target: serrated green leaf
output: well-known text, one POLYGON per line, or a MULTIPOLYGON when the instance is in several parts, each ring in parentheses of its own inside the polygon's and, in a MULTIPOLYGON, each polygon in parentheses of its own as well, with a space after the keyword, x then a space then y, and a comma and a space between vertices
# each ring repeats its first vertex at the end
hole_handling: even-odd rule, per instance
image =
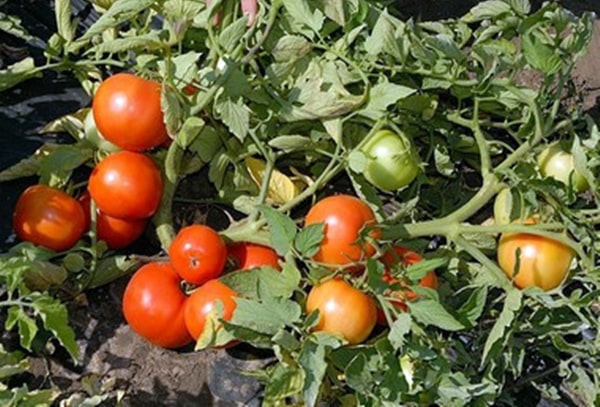
POLYGON ((324 237, 324 223, 319 223, 317 224, 309 225, 300 230, 300 231, 296 236, 294 242, 294 246, 299 253, 304 257, 309 258, 316 254, 324 237))
POLYGON ((183 148, 188 148, 195 140, 199 135, 205 126, 205 122, 201 118, 194 116, 190 116, 192 117, 187 117, 177 135, 175 138, 175 142, 183 148))
POLYGON ((37 39, 31 35, 23 25, 21 19, 17 16, 13 16, 0 12, 0 30, 8 33, 16 37, 24 40, 30 43, 35 41, 37 39))
POLYGON ((481 360, 481 367, 488 363, 488 357, 491 350, 495 344, 500 342, 504 343, 507 339, 506 331, 513 322, 518 312, 521 308, 523 299, 523 295, 519 289, 511 289, 507 294, 503 309, 491 330, 485 343, 481 360))
POLYGON ((250 111, 241 98, 240 97, 236 102, 226 97, 224 100, 220 100, 217 104, 217 110, 222 120, 233 134, 242 142, 243 142, 249 130, 250 116, 250 111))
POLYGON ((58 34, 65 40, 67 44, 73 40, 75 28, 71 19, 72 11, 71 0, 55 0, 54 5, 56 23, 58 34))
POLYGON ((289 16, 294 23, 298 25, 298 28, 307 27, 311 29, 314 33, 318 34, 322 27, 324 20, 324 14, 318 9, 313 10, 309 7, 309 3, 304 1, 288 0, 281 0, 282 3, 289 16))
POLYGON ((188 147, 190 151, 196 153, 201 158, 203 162, 207 163, 211 162, 222 146, 222 141, 217 132, 213 127, 205 126, 197 137, 195 137, 191 145, 188 147))
POLYGON ((67 270, 63 267, 48 261, 34 260, 26 263, 23 278, 27 286, 30 290, 43 292, 54 286, 58 286, 64 283, 68 276, 67 270))
POLYGON ((274 335, 281 329, 299 321, 302 311, 299 304, 293 301, 281 298, 271 298, 260 300, 240 298, 236 298, 237 305, 230 323, 250 329, 259 333, 270 335, 274 335))
POLYGON ((559 71, 562 65, 562 61, 560 56, 554 49, 538 40, 535 36, 530 34, 522 36, 521 50, 528 64, 533 68, 542 72, 547 75, 551 75, 559 71))
POLYGON ((419 322, 426 325, 432 325, 444 330, 451 331, 456 331, 464 329, 464 325, 445 309, 438 301, 431 299, 423 299, 421 300, 407 302, 411 314, 414 319, 419 322))
POLYGON ((256 268, 249 270, 242 270, 233 272, 221 277, 222 281, 242 296, 253 299, 264 299, 274 297, 289 298, 299 286, 301 276, 299 271, 294 267, 284 263, 282 270, 278 271, 269 267, 256 268))
POLYGON ((24 372, 28 370, 29 366, 29 361, 20 351, 7 352, 0 343, 0 382, 10 377, 24 372))
POLYGON ((270 238, 273 247, 280 256, 283 256, 289 252, 293 246, 293 243, 297 233, 297 227, 293 220, 287 216, 270 207, 262 204, 259 208, 267 222, 271 233, 270 238))
POLYGON ((416 92, 416 89, 401 85, 389 82, 381 82, 372 87, 369 94, 369 99, 366 105, 357 112, 361 115, 367 117, 373 120, 377 120, 383 117, 387 114, 387 108, 403 99, 412 95, 416 92))
POLYGON ((8 313, 5 325, 6 330, 12 330, 15 326, 18 328, 20 344, 24 348, 28 350, 32 350, 31 346, 38 330, 35 320, 25 313, 24 309, 18 306, 12 306, 8 309, 8 313))
POLYGON ((304 375, 302 370, 295 366, 290 366, 282 364, 277 364, 269 375, 269 379, 265 387, 264 396, 266 401, 272 402, 285 399, 288 397, 299 394, 302 390, 304 379, 304 375))
POLYGON ((72 358, 74 362, 77 362, 78 354, 78 349, 73 329, 69 325, 68 313, 65 305, 54 299, 45 295, 39 295, 32 303, 36 316, 40 318, 43 323, 45 329, 49 331, 67 351, 72 358))
POLYGON ((305 379, 303 388, 304 404, 311 407, 316 405, 319 397, 321 385, 327 369, 328 365, 326 358, 328 351, 328 346, 315 340, 318 337, 310 337, 309 340, 303 342, 298 359, 298 361, 304 372, 305 379))
POLYGON ((248 17, 244 16, 231 23, 225 28, 222 31, 219 35, 218 40, 219 45, 223 48, 226 53, 231 53, 239 46, 242 39, 247 30, 247 18, 248 17))
POLYGON ((82 165, 93 157, 93 150, 89 149, 83 149, 74 145, 63 144, 58 146, 42 158, 40 162, 39 174, 41 183, 56 187, 61 187, 65 185, 69 178, 73 170, 74 170, 82 165))
POLYGON ((404 346, 405 340, 406 335, 410 332, 412 323, 412 319, 410 313, 402 313, 397 316, 395 321, 391 324, 390 330, 387 336, 388 339, 395 350, 400 350, 404 346))
POLYGON ((376 57, 385 52, 394 56, 398 56, 400 52, 398 48, 398 44, 396 40, 396 32, 399 28, 398 26, 399 22, 391 17, 386 9, 380 13, 371 33, 365 42, 364 45, 369 55, 376 57))
POLYGON ((279 136, 269 140, 268 144, 272 147, 287 152, 299 151, 306 150, 310 150, 314 148, 314 144, 310 138, 305 136, 297 135, 288 135, 284 136, 279 136))
POLYGON ((497 17, 502 14, 507 13, 511 11, 511 6, 507 2, 499 0, 490 0, 481 2, 472 8, 467 14, 462 17, 462 20, 470 23, 497 17))
POLYGON ((305 37, 297 35, 285 35, 278 39, 278 40, 271 52, 275 61, 279 63, 288 62, 293 62, 305 56, 311 51, 312 47, 311 45, 305 37))
POLYGON ((0 91, 8 89, 24 81, 36 76, 40 75, 44 67, 36 67, 33 57, 27 57, 0 71, 0 91))
POLYGON ((473 290, 471 294, 465 302, 460 307, 457 311, 457 315, 461 317, 471 325, 475 325, 476 322, 482 314, 485 308, 488 291, 489 288, 486 286, 482 286, 477 288, 473 290))

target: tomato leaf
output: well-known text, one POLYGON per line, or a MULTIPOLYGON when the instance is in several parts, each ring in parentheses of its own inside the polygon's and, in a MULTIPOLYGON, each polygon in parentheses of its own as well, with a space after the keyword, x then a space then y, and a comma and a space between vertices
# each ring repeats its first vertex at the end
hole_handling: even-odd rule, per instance
POLYGON ((330 336, 316 333, 310 336, 307 340, 302 343, 302 347, 299 354, 298 361, 304 372, 305 379, 303 389, 304 402, 309 406, 316 406, 319 396, 320 390, 328 365, 326 359, 330 351, 340 346, 342 344, 330 336))
POLYGON ((79 148, 74 145, 59 145, 48 154, 41 159, 39 171, 40 179, 40 183, 58 187, 65 186, 73 170, 79 167, 93 157, 93 150, 79 148))
POLYGON ((502 14, 507 13, 511 11, 511 7, 507 2, 499 0, 489 0, 487 1, 481 2, 472 8, 467 14, 462 17, 462 20, 470 23, 486 19, 495 18, 502 14))
POLYGON ((8 309, 8 313, 4 328, 8 331, 12 330, 16 326, 17 326, 19 334, 20 345, 27 350, 32 350, 32 344, 34 339, 38 332, 38 328, 35 320, 26 313, 22 307, 17 306, 13 306, 8 309))
POLYGON ((401 85, 385 81, 382 81, 371 88, 369 95, 369 99, 366 105, 356 113, 374 120, 378 120, 386 115, 388 106, 396 103, 403 99, 408 97, 416 92, 416 89, 401 85))
POLYGON ((228 53, 232 53, 236 47, 238 47, 247 29, 247 18, 244 16, 231 23, 225 27, 218 37, 218 42, 223 49, 228 53))
POLYGON ((255 268, 250 270, 240 270, 222 276, 220 280, 242 296, 252 299, 283 298, 289 298, 299 286, 301 276, 299 271, 294 267, 285 263, 281 271, 268 267, 255 268))
POLYGON ((440 302, 432 299, 422 299, 422 300, 406 302, 411 314, 416 321, 426 325, 432 325, 447 331, 458 331, 464 329, 464 325, 445 309, 440 302))
POLYGON ((36 76, 40 75, 43 68, 36 68, 33 57, 27 57, 0 71, 0 91, 8 89, 24 81, 36 76))
MULTIPOLYGON (((175 139, 175 142, 183 148, 187 148, 194 143, 197 138, 204 128, 205 124, 204 120, 195 116, 187 118, 184 122, 175 139)), ((210 161, 211 156, 207 161, 210 161)))
POLYGON ((299 253, 304 257, 309 258, 315 255, 318 251, 321 243, 324 237, 324 222, 305 226, 296 236, 294 242, 294 246, 299 253))
POLYGON ((473 290, 467 300, 459 308, 456 313, 468 326, 474 326, 476 322, 484 311, 489 287, 483 286, 473 290))
POLYGON ((270 207, 262 204, 259 209, 264 216, 269 226, 271 233, 271 240, 272 246, 280 256, 284 256, 293 247, 293 243, 297 233, 297 227, 293 220, 287 216, 270 207))
POLYGON ((278 364, 273 367, 269 373, 269 379, 265 387, 264 392, 265 401, 272 402, 283 400, 287 397, 300 393, 302 389, 304 381, 304 374, 302 370, 296 366, 278 364))
POLYGON ((412 321, 411 315, 408 313, 400 313, 392 324, 388 333, 387 338, 392 346, 396 350, 401 350, 404 345, 405 341, 405 337, 410 333, 412 321))
POLYGON ((236 298, 237 305, 230 323, 236 325, 241 326, 252 330, 262 334, 274 335, 281 329, 299 321, 302 311, 299 304, 293 301, 281 298, 275 298, 271 297, 260 300, 241 298, 236 298))
POLYGON ((293 62, 303 57, 311 51, 312 47, 305 37, 297 35, 285 35, 279 38, 273 49, 271 50, 274 60, 279 63, 286 62, 293 62))
POLYGON ((58 34, 68 43, 69 43, 73 40, 75 32, 75 27, 71 19, 72 11, 71 0, 56 0, 54 10, 55 8, 55 15, 57 30, 58 34))
POLYGON ((293 0, 281 0, 284 7, 287 12, 287 16, 290 20, 294 28, 297 32, 304 27, 310 28, 314 33, 318 34, 320 31, 324 21, 324 15, 319 9, 311 10, 308 2, 300 2, 293 0))
POLYGON ((522 36, 522 52, 528 64, 547 75, 551 75, 557 72, 561 68, 562 64, 561 57, 549 46, 540 41, 535 35, 531 34, 522 36))
POLYGON ((59 342, 67 351, 76 364, 79 352, 74 332, 69 325, 69 320, 66 306, 59 301, 46 295, 40 295, 31 303, 34 309, 36 314, 42 321, 45 329, 49 330, 59 342))
POLYGON ((216 109, 224 123, 228 126, 229 130, 241 141, 243 142, 247 134, 249 129, 250 111, 241 98, 239 98, 235 101, 229 98, 222 98, 217 102, 216 109))

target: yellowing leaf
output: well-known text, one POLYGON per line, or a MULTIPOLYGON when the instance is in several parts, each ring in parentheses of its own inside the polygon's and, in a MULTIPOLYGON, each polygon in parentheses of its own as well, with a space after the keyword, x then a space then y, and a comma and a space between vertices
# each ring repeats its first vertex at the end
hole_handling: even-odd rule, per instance
MULTIPOLYGON (((268 199, 277 204, 283 204, 296 197, 300 191, 300 186, 287 176, 274 168, 270 175, 267 196, 268 199)), ((244 160, 248 170, 254 182, 260 187, 262 185, 266 170, 266 163, 259 159, 249 157, 244 160)))

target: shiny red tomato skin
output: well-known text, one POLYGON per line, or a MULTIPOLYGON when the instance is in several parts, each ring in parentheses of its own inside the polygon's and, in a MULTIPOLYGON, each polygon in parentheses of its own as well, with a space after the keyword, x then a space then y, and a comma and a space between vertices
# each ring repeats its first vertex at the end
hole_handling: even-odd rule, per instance
POLYGON ((107 215, 123 219, 140 219, 147 218, 153 215, 159 206, 162 193, 163 182, 159 168, 149 157, 141 153, 121 151, 109 155, 97 164, 90 175, 88 186, 88 190, 98 209, 107 215))
POLYGON ((309 314, 318 309, 319 313, 319 321, 313 330, 342 335, 351 345, 362 343, 369 337, 376 323, 377 315, 375 301, 369 296, 340 278, 334 278, 314 286, 309 292, 306 303, 306 310, 309 314))
POLYGON ((218 277, 223 273, 227 258, 227 248, 225 242, 215 230, 208 226, 195 224, 180 229, 170 245, 169 251, 169 255, 175 269, 182 279, 191 284, 200 285, 218 277))
POLYGON ((41 184, 28 187, 19 197, 15 206, 12 220, 13 228, 18 238, 56 251, 63 251, 72 247, 81 237, 85 231, 85 214, 83 209, 76 199, 60 190, 41 184))
MULTIPOLYGON (((305 218, 305 226, 322 222, 325 224, 324 238, 317 253, 313 256, 313 260, 335 267, 366 259, 375 253, 375 248, 369 243, 362 244, 358 242, 361 230, 376 223, 375 215, 368 205, 356 197, 342 194, 327 197, 321 200, 311 207, 305 218)), ((375 240, 380 236, 380 229, 374 229, 368 235, 375 240)))
POLYGON ((161 107, 161 87, 160 83, 142 78, 129 73, 118 73, 108 78, 101 83, 93 97, 92 106, 93 115, 97 128, 104 138, 122 149, 133 151, 141 151, 158 146, 165 142, 168 138, 161 107))
POLYGON ((197 289, 191 294, 186 302, 184 309, 184 317, 186 326, 190 335, 196 340, 201 336, 205 326, 207 317, 215 310, 219 301, 223 307, 220 318, 227 321, 231 320, 234 311, 237 305, 235 299, 238 295, 234 290, 218 280, 214 279, 208 281, 197 289))
POLYGON ((184 307, 187 297, 180 287, 181 280, 169 262, 155 262, 144 265, 134 273, 125 289, 122 306, 124 317, 134 332, 152 343, 165 348, 179 348, 191 343, 192 339, 187 330, 184 319, 184 307))
POLYGON ((237 242, 228 246, 228 255, 235 263, 235 270, 247 270, 265 266, 269 266, 277 270, 282 270, 279 261, 280 259, 276 251, 269 247, 257 244, 246 242, 237 242))
MULTIPOLYGON (((97 239, 105 242, 110 249, 119 249, 127 247, 137 240, 143 233, 147 224, 147 219, 124 219, 113 217, 104 213, 97 209, 96 212, 96 229, 97 239)), ((87 191, 78 199, 84 209, 86 216, 86 229, 90 229, 91 219, 91 198, 87 191)))

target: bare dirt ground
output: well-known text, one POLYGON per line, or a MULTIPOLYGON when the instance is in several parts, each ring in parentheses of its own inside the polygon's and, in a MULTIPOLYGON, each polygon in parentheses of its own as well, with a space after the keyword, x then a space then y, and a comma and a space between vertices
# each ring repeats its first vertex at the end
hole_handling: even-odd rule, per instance
MULTIPOLYGON (((260 402, 260 385, 252 379, 239 374, 240 370, 259 367, 269 361, 270 356, 244 347, 222 350, 195 352, 191 348, 175 351, 165 350, 151 345, 133 333, 124 322, 121 312, 121 297, 127 278, 108 286, 87 293, 86 297, 70 306, 70 316, 76 332, 81 353, 80 365, 75 366, 65 362, 66 357, 58 351, 46 358, 32 358, 33 373, 29 384, 34 386, 51 383, 57 386, 74 400, 85 395, 84 388, 97 389, 98 393, 112 396, 102 404, 114 405, 117 399, 122 399, 125 406, 258 406, 260 402)), ((596 22, 594 35, 588 54, 576 65, 574 81, 584 93, 584 108, 592 112, 597 110, 600 96, 600 75, 597 70, 600 65, 600 22, 596 22)), ((478 1, 438 0, 400 0, 400 8, 407 16, 423 20, 434 20, 462 14, 478 1)), ((586 11, 593 11, 600 15, 600 0, 571 0, 560 2, 576 14, 586 11)), ((3 214, 10 214, 10 202, 0 202, 5 208, 3 214)), ((4 143, 16 135, 0 135, 4 143)), ((76 98, 72 103, 86 103, 84 98, 76 98)), ((21 188, 20 183, 7 186, 16 189, 21 188)), ((7 114, 0 105, 0 116, 7 114)), ((3 341, 12 339, 5 334, 3 341)))

